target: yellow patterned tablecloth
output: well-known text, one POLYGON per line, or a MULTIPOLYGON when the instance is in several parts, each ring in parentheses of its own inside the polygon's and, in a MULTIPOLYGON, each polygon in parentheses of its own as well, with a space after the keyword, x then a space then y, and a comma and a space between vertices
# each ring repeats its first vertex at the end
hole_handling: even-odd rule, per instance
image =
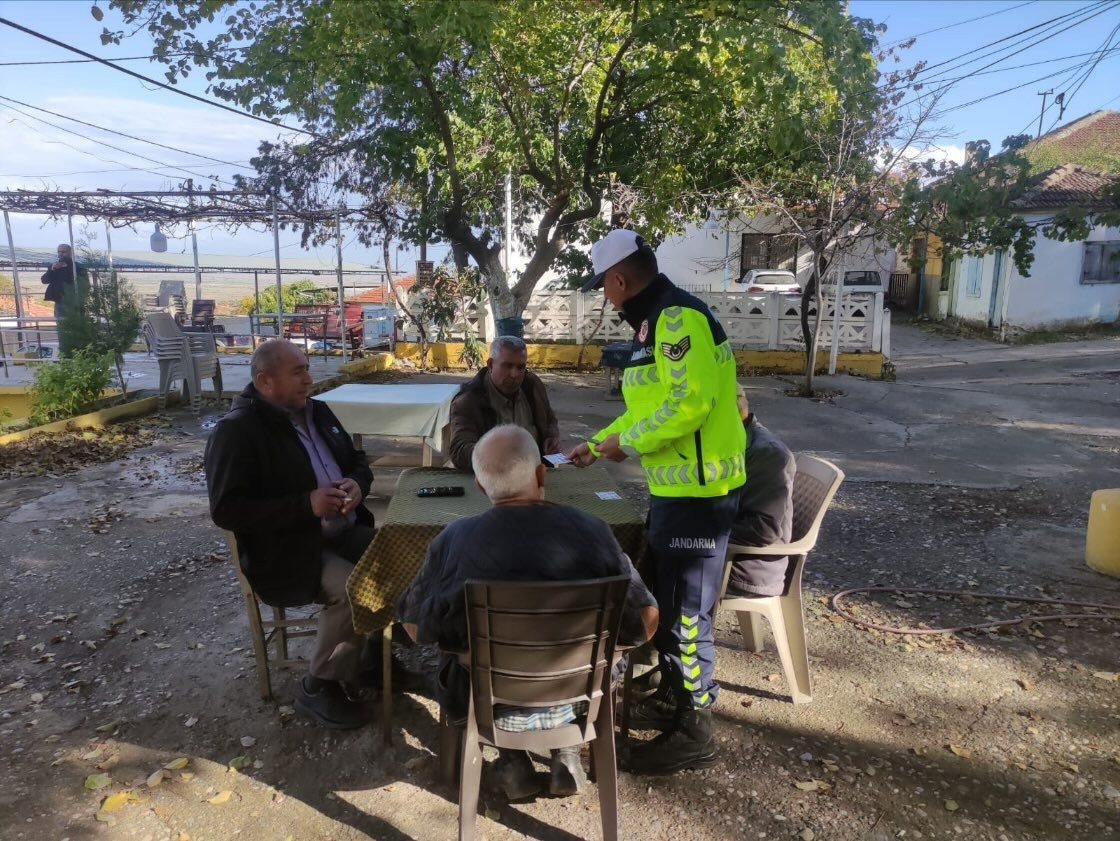
MULTIPOLYGON (((474 484, 473 476, 445 468, 417 468, 403 471, 389 505, 385 520, 350 576, 347 587, 352 605, 355 629, 360 633, 370 633, 395 621, 395 602, 418 572, 429 544, 450 522, 487 511, 491 504, 474 484), (430 486, 463 486, 466 492, 462 497, 416 497, 416 489, 430 486)), ((604 468, 594 466, 583 469, 564 467, 548 471, 545 487, 548 500, 578 508, 603 520, 609 525, 622 548, 638 564, 646 543, 644 523, 630 502, 623 498, 602 500, 597 493, 617 493, 617 486, 604 468)))

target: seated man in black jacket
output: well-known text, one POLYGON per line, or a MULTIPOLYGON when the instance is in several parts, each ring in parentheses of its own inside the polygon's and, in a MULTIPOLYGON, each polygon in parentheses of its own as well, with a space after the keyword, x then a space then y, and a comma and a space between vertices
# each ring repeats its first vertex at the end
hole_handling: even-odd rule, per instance
POLYGON ((459 471, 470 472, 472 453, 478 441, 487 431, 501 424, 515 424, 527 430, 534 439, 542 456, 560 451, 557 419, 551 407, 544 384, 535 374, 527 370, 528 350, 523 340, 514 336, 500 336, 492 343, 486 367, 459 389, 450 407, 450 458, 459 471))
POLYGON ((270 340, 257 347, 251 362, 252 383, 234 400, 230 412, 218 423, 206 445, 205 466, 212 521, 236 535, 244 574, 261 600, 274 606, 296 606, 317 602, 323 604, 309 672, 300 683, 295 702, 296 710, 326 727, 346 729, 362 726, 368 715, 353 691, 362 640, 354 631, 346 583, 351 570, 374 535, 374 517, 363 504, 373 480, 364 454, 353 447, 350 437, 326 404, 308 398, 312 382, 305 353, 285 340, 270 340))
MULTIPOLYGON (((418 642, 438 642, 443 649, 462 650, 468 647, 464 592, 467 580, 558 581, 601 578, 625 574, 631 578, 619 634, 619 644, 633 646, 649 640, 658 624, 657 604, 604 521, 575 508, 544 501, 545 466, 541 464, 536 443, 527 431, 513 424, 500 426, 485 434, 473 449, 472 464, 477 484, 494 506, 482 514, 457 520, 443 530, 430 545, 421 570, 398 602, 398 617, 418 642)), ((452 654, 442 654, 437 681, 437 698, 452 719, 464 717, 468 707, 469 675, 452 654)), ((535 794, 539 788, 531 762, 525 752, 502 751, 497 775, 508 799, 515 800, 535 794)), ((510 709, 496 719, 498 727, 509 730, 548 729, 574 720, 580 713, 570 705, 543 709, 510 709)), ((553 795, 575 794, 585 779, 576 748, 553 751, 549 789, 553 795)))

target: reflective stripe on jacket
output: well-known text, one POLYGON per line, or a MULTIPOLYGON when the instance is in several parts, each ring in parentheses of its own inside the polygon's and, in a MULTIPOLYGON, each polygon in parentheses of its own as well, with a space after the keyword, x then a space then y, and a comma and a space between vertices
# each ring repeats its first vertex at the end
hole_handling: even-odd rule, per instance
POLYGON ((676 287, 662 274, 655 281, 627 304, 626 319, 637 329, 630 359, 621 379, 626 412, 594 436, 593 441, 618 433, 620 447, 630 455, 640 457, 651 495, 665 497, 717 497, 745 484, 745 432, 738 411, 735 360, 724 330, 702 301, 676 287))

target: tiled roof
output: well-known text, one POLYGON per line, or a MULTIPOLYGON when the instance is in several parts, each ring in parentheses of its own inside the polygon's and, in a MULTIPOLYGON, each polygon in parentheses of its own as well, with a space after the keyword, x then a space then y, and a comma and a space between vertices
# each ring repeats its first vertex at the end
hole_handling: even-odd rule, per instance
POLYGON ((1102 194, 1106 187, 1120 182, 1120 177, 1093 172, 1072 164, 1068 164, 1054 168, 1040 175, 1033 186, 1012 204, 1019 209, 1057 209, 1075 206, 1096 209, 1107 209, 1120 208, 1120 201, 1115 198, 1107 199, 1102 194))
MULTIPOLYGON (((391 303, 394 299, 391 293, 387 295, 387 291, 383 285, 367 289, 355 295, 349 296, 345 299, 347 303, 379 304, 386 303, 386 296, 391 303)), ((393 281, 393 285, 403 294, 407 292, 416 281, 415 275, 408 275, 393 281)))
POLYGON ((1042 135, 1038 142, 1043 145, 1051 146, 1068 154, 1076 153, 1087 147, 1102 147, 1120 153, 1120 111, 1104 109, 1096 111, 1066 125, 1042 135))

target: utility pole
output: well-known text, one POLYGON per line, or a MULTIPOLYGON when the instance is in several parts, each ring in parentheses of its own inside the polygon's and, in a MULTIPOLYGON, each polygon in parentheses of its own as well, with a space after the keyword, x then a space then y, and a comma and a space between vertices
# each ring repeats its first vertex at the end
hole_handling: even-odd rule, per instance
POLYGON ((1036 136, 1036 140, 1040 138, 1042 129, 1042 124, 1046 106, 1046 98, 1055 92, 1051 89, 1044 92, 1037 92, 1037 95, 1043 96, 1038 126, 1036 136))

